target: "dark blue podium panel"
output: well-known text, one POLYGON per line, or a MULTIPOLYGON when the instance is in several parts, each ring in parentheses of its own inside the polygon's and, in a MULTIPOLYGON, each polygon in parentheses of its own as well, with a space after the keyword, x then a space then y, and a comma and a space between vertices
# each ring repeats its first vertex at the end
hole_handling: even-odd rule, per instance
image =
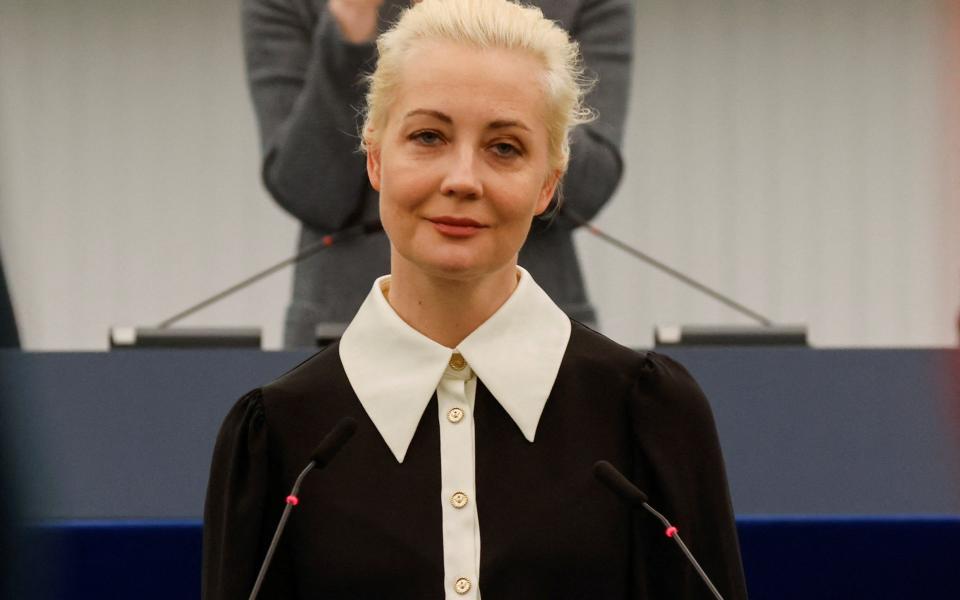
POLYGON ((90 521, 53 523, 31 527, 26 537, 33 546, 46 554, 46 559, 38 563, 46 567, 34 571, 32 580, 25 581, 34 596, 52 600, 127 600, 200 599, 202 531, 199 521, 156 522, 90 521))
MULTIPOLYGON (((751 600, 888 600, 957 598, 957 549, 960 545, 960 517, 834 518, 744 518, 737 521, 751 600)), ((44 546, 53 551, 37 572, 50 580, 47 598, 62 600, 195 600, 200 598, 201 523, 193 522, 80 522, 54 523, 31 528, 32 546, 44 546)))
POLYGON ((960 544, 960 518, 956 517, 903 517, 848 518, 738 518, 738 530, 751 600, 878 600, 943 599, 960 597, 956 577, 960 544))
MULTIPOLYGON (((960 350, 824 350, 788 348, 669 349, 669 353, 689 367, 709 397, 716 416, 737 514, 960 514, 960 350)), ((247 390, 277 377, 310 354, 237 350, 146 350, 108 353, 23 353, 0 350, 0 388, 5 435, 12 436, 28 513, 38 519, 107 518, 199 518, 202 508, 212 449, 220 423, 233 403, 247 390)))

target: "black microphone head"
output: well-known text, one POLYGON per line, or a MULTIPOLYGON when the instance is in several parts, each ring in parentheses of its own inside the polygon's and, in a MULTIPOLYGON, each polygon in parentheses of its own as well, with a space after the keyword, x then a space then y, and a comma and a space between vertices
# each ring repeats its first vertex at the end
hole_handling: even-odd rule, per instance
POLYGON ((620 497, 623 501, 632 506, 639 506, 647 502, 647 496, 610 463, 606 461, 602 460, 594 464, 593 470, 595 477, 608 488, 620 497))
POLYGON ((310 457, 317 468, 324 468, 328 463, 351 437, 355 433, 357 426, 356 420, 350 417, 344 417, 337 424, 324 438, 313 452, 310 457))

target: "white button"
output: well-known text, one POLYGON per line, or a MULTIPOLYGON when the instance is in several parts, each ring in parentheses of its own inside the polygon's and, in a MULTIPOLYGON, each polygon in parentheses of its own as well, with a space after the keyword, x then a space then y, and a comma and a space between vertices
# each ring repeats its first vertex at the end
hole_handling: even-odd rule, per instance
POLYGON ((459 408, 453 408, 448 411, 447 416, 448 420, 452 423, 459 423, 463 419, 464 415, 464 411, 459 408))
POLYGON ((460 577, 462 578, 457 579, 454 585, 454 589, 457 594, 463 595, 469 592, 471 588, 471 582, 466 578, 460 577))
POLYGON ((468 501, 468 496, 462 492, 457 492, 451 496, 451 503, 455 508, 460 509, 467 505, 468 501))

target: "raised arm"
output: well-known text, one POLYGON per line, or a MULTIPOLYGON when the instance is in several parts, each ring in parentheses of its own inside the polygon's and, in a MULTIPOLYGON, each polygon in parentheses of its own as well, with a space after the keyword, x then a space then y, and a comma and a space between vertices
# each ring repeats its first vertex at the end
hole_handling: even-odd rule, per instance
POLYGON ((262 175, 266 188, 282 207, 309 227, 323 231, 339 230, 359 212, 368 187, 363 156, 358 151, 358 116, 363 103, 362 73, 372 68, 375 55, 373 41, 362 41, 363 29, 343 32, 339 20, 356 16, 348 6, 346 17, 323 0, 243 0, 243 32, 247 73, 259 127, 263 160, 262 175))
POLYGON ((571 158, 564 184, 565 204, 580 216, 589 219, 593 218, 611 197, 620 181, 623 169, 621 149, 630 84, 634 22, 634 11, 631 0, 590 0, 584 4, 570 32, 579 43, 588 76, 596 78, 597 84, 587 99, 588 105, 597 110, 599 119, 575 130, 571 142, 571 158))

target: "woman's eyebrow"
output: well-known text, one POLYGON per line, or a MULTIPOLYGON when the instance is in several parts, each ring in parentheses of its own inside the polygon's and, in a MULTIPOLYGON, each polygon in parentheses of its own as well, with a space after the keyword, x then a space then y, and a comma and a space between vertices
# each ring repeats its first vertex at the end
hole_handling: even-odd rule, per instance
POLYGON ((430 109, 415 109, 408 112, 404 117, 405 119, 413 116, 422 115, 433 117, 451 125, 453 121, 451 117, 439 111, 430 109))
MULTIPOLYGON (((448 115, 440 111, 432 109, 414 109, 404 115, 404 119, 416 116, 427 116, 432 117, 449 124, 453 124, 453 119, 448 115)), ((529 127, 522 122, 517 120, 496 120, 489 123, 487 129, 501 129, 515 127, 528 131, 532 131, 529 127)))
POLYGON ((490 123, 488 126, 489 129, 498 129, 516 127, 527 131, 531 131, 531 129, 523 123, 519 121, 513 120, 498 120, 490 123))

